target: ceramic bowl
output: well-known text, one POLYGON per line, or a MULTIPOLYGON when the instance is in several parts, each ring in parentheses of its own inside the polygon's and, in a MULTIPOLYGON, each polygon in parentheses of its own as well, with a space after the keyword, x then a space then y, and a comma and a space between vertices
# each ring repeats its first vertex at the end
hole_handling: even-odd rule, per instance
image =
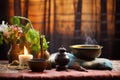
POLYGON ((32 59, 28 61, 28 65, 30 69, 34 72, 42 72, 47 68, 48 64, 48 60, 39 59, 35 58, 36 59, 32 59))
POLYGON ((102 46, 98 45, 71 45, 70 47, 72 52, 77 58, 82 59, 87 59, 85 60, 90 59, 94 59, 100 56, 102 51, 101 52, 102 46))

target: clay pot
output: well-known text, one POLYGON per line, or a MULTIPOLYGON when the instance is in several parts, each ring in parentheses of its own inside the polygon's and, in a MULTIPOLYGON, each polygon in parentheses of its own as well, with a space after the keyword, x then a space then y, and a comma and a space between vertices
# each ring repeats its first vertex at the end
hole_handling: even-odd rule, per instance
POLYGON ((47 60, 35 58, 30 60, 29 59, 28 64, 29 68, 34 72, 42 72, 47 68, 49 61, 47 60))

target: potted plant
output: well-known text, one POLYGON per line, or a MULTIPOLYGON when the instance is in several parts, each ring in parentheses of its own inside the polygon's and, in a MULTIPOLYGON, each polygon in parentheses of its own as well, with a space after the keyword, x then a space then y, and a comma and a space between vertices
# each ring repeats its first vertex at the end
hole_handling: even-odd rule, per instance
POLYGON ((44 45, 45 37, 46 36, 42 35, 40 37, 40 51, 37 58, 34 58, 28 61, 28 64, 31 70, 37 72, 43 72, 47 67, 49 63, 48 59, 49 57, 49 53, 46 49, 45 51, 44 45))
MULTIPOLYGON (((42 34, 40 34, 40 32, 34 29, 32 24, 30 20, 27 18, 19 16, 13 16, 11 20, 12 25, 6 24, 5 24, 4 20, 0 26, 0 44, 3 44, 3 42, 12 44, 12 49, 11 47, 9 52, 12 52, 13 54, 13 56, 9 57, 12 59, 9 61, 10 63, 14 60, 18 59, 18 55, 16 55, 18 53, 18 54, 22 54, 23 52, 23 45, 24 45, 28 48, 30 53, 34 52, 34 53, 38 55, 41 49, 40 42, 40 36, 41 38, 42 34), (21 21, 22 20, 28 21, 24 24, 22 24, 21 21), (15 55, 17 56, 15 58, 15 55)), ((48 48, 48 42, 47 42, 45 37, 43 37, 43 50, 47 50, 48 48)))
POLYGON ((21 36, 20 43, 21 44, 25 44, 29 47, 31 48, 29 49, 35 53, 37 53, 37 58, 34 58, 28 61, 28 65, 31 70, 34 71, 39 72, 43 72, 46 68, 49 62, 48 63, 49 54, 47 50, 48 46, 48 42, 46 40, 45 36, 41 34, 39 33, 41 32, 36 31, 33 27, 30 20, 26 18, 22 17, 20 17, 16 16, 18 17, 13 17, 12 22, 14 22, 14 24, 18 24, 20 26, 22 25, 18 22, 20 22, 18 18, 23 19, 28 21, 30 23, 26 23, 28 24, 24 27, 23 25, 22 28, 25 35, 21 36))

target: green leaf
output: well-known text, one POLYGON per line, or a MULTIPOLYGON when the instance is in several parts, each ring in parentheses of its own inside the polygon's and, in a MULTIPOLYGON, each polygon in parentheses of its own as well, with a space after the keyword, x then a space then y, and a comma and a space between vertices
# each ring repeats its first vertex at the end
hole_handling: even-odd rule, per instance
POLYGON ((21 26, 20 20, 17 16, 13 16, 11 19, 11 23, 16 25, 17 24, 19 26, 21 26))
POLYGON ((25 27, 28 29, 29 28, 31 28, 31 24, 29 23, 27 23, 25 27))
POLYGON ((31 50, 37 52, 39 52, 40 48, 39 41, 39 32, 33 29, 29 29, 25 36, 26 40, 32 45, 31 50))
POLYGON ((31 51, 33 51, 37 53, 39 53, 40 49, 40 46, 37 44, 35 44, 31 46, 31 51))
POLYGON ((39 35, 38 31, 37 31, 33 29, 29 29, 29 30, 26 35, 26 40, 31 43, 37 43, 38 39, 39 39, 39 35))
POLYGON ((0 33, 0 44, 4 43, 3 42, 3 37, 0 33))
POLYGON ((43 39, 43 47, 45 51, 48 47, 48 43, 45 37, 43 39))
POLYGON ((43 39, 43 48, 44 50, 48 49, 48 43, 44 35, 41 35, 43 39))

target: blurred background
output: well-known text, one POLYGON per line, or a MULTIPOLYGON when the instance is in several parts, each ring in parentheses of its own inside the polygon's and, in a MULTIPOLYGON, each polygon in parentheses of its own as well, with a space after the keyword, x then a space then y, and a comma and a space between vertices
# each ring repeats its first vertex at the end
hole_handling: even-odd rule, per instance
MULTIPOLYGON (((98 44, 103 46, 102 53, 101 57, 112 59, 120 59, 120 0, 0 0, 0 25, 2 22, 2 20, 4 20, 9 23, 10 23, 10 18, 15 15, 18 16, 23 16, 29 18, 32 22, 33 25, 35 29, 39 31, 46 36, 47 40, 50 42, 49 47, 49 51, 50 53, 57 52, 58 48, 62 46, 64 46, 67 50, 69 52, 71 51, 69 47, 70 45, 77 44, 98 44)), ((7 52, 9 49, 5 43, 4 45, 0 45, 0 59, 7 59, 7 52)))

